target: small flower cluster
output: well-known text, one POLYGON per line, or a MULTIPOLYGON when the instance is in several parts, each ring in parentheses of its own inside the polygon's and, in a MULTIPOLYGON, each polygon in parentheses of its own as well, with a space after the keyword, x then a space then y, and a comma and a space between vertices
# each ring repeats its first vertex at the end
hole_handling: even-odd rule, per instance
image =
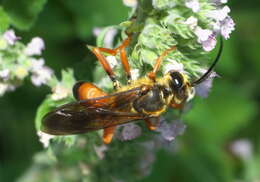
POLYGON ((18 86, 19 86, 26 77, 30 76, 33 84, 38 87, 49 82, 53 75, 53 71, 48 67, 44 65, 45 62, 43 58, 40 57, 44 48, 44 43, 42 39, 38 37, 33 38, 26 46, 18 40, 21 38, 16 36, 14 30, 8 30, 2 35, 0 35, 0 96, 2 96, 5 92, 14 90, 18 86))

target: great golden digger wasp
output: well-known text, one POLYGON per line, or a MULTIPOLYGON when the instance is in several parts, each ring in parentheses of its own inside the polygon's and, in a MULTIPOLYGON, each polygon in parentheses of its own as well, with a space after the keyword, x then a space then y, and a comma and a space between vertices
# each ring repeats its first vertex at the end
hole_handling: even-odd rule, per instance
POLYGON ((156 75, 165 56, 171 51, 175 51, 176 45, 166 50, 156 59, 153 70, 144 77, 131 82, 131 74, 125 47, 126 49, 131 39, 130 35, 119 47, 112 49, 93 47, 91 49, 112 81, 114 86, 115 92, 111 94, 106 93, 92 83, 84 82, 79 82, 74 85, 73 92, 77 101, 59 107, 45 115, 42 121, 42 125, 41 130, 46 133, 54 135, 66 135, 83 133, 100 129, 104 129, 103 138, 103 142, 107 144, 111 142, 116 126, 138 120, 144 120, 150 130, 156 130, 156 124, 153 124, 152 120, 159 120, 159 116, 169 107, 176 109, 182 108, 189 98, 194 92, 194 86, 198 85, 208 78, 219 59, 223 48, 222 39, 218 53, 213 63, 207 71, 198 79, 194 81, 190 81, 187 75, 174 71, 170 71, 162 77, 157 78, 156 75), (128 85, 121 87, 114 73, 105 57, 102 53, 107 53, 113 55, 119 54, 121 59, 122 64, 128 79, 128 85))

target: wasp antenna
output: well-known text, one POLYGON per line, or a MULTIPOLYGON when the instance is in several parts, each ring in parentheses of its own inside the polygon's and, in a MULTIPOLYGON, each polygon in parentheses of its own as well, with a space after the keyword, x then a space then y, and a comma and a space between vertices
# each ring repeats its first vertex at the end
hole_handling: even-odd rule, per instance
POLYGON ((204 74, 197 80, 191 83, 191 86, 195 86, 201 83, 207 79, 210 75, 213 69, 216 65, 219 60, 222 53, 223 47, 223 40, 221 36, 220 39, 220 45, 218 53, 214 61, 210 67, 205 74, 204 74))

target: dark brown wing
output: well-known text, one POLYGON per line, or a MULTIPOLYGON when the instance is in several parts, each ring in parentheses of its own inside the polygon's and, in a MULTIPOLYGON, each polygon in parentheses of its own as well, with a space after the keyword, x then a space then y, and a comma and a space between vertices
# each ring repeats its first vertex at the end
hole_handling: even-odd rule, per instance
POLYGON ((43 118, 41 130, 47 133, 55 135, 65 135, 82 133, 95 130, 126 123, 134 120, 143 119, 145 116, 141 114, 131 112, 132 104, 134 100, 138 98, 141 91, 139 87, 128 91, 116 93, 111 95, 76 102, 64 105, 49 113, 43 118))

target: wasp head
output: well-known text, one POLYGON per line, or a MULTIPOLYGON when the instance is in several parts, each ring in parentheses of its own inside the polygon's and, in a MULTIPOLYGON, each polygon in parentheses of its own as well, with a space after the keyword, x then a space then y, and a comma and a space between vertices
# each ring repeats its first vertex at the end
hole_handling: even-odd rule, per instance
POLYGON ((188 78, 186 75, 176 71, 171 71, 167 74, 168 80, 168 87, 170 90, 172 94, 172 98, 169 104, 173 107, 180 107, 187 101, 191 99, 194 95, 194 88, 193 88, 188 80, 188 78))

